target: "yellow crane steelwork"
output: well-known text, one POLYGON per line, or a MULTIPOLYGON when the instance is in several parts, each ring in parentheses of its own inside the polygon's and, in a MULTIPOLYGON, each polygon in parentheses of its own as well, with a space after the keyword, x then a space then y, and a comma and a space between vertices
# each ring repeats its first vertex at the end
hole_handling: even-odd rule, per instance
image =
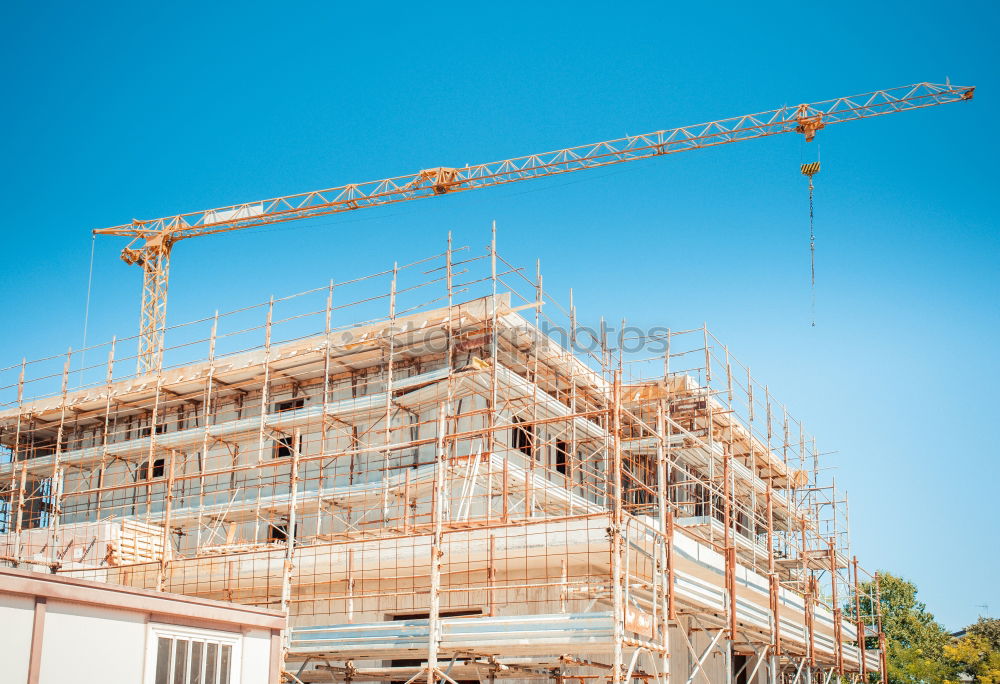
POLYGON ((412 174, 170 216, 95 230, 93 234, 121 236, 133 238, 120 254, 125 263, 141 265, 144 273, 138 354, 139 373, 157 369, 162 361, 170 254, 174 244, 183 239, 308 218, 560 174, 790 132, 802 133, 811 142, 817 131, 829 125, 892 113, 972 99, 975 88, 925 82, 813 103, 787 106, 764 112, 669 129, 460 168, 434 167, 412 174))

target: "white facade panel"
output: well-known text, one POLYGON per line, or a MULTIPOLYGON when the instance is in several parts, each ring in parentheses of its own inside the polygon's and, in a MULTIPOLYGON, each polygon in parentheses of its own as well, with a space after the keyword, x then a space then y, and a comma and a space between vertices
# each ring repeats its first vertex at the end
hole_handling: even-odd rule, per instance
POLYGON ((0 662, 3 672, 4 681, 19 682, 26 681, 28 672, 35 604, 33 597, 4 594, 0 594, 0 632, 4 636, 0 641, 0 662))
POLYGON ((69 682, 141 682, 145 647, 145 620, 143 615, 130 612, 82 604, 57 602, 50 600, 46 608, 40 676, 40 684, 65 684, 69 682))

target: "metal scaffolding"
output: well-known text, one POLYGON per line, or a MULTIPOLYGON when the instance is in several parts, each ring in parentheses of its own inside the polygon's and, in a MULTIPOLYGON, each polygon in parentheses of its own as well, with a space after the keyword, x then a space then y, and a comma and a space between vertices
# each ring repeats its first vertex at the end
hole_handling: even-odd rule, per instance
POLYGON ((141 337, 120 340, 0 369, 0 554, 3 564, 284 610, 291 616, 284 661, 288 681, 494 682, 498 678, 566 682, 829 682, 836 674, 858 682, 885 670, 876 584, 851 556, 846 497, 824 476, 815 439, 706 327, 682 330, 580 325, 572 296, 565 306, 544 289, 540 268, 529 274, 497 253, 495 235, 483 254, 452 247, 425 259, 167 329, 163 361, 135 375, 141 337))

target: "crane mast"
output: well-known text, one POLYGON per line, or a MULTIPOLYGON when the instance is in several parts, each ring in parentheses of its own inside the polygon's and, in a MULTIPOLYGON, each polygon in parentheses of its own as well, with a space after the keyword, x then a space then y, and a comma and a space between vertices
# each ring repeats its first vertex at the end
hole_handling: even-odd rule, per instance
POLYGON ((434 167, 411 174, 147 220, 134 220, 128 224, 94 230, 94 234, 120 236, 132 238, 120 255, 126 263, 140 265, 144 271, 138 351, 138 373, 155 371, 162 365, 170 255, 174 244, 183 239, 385 205, 572 172, 796 131, 811 141, 820 129, 834 124, 971 99, 975 88, 925 82, 808 104, 788 105, 769 111, 674 128, 497 161, 460 167, 434 167))

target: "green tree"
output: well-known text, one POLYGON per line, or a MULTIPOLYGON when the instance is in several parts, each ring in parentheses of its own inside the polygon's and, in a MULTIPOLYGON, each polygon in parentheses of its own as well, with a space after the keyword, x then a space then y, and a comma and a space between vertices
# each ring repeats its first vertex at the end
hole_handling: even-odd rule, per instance
POLYGON ((968 633, 981 637, 987 640, 993 649, 1000 651, 1000 618, 986 618, 980 617, 976 623, 967 628, 968 633))
MULTIPOLYGON (((944 646, 944 655, 950 663, 954 671, 970 675, 980 684, 1000 684, 1000 620, 981 618, 975 624, 968 627, 965 634, 961 637, 944 646)), ((947 680, 949 684, 956 680, 947 680)))
MULTIPOLYGON (((917 600, 917 589, 914 584, 902 578, 886 573, 879 576, 881 602, 882 628, 886 636, 887 650, 887 681, 891 684, 939 683, 954 679, 958 671, 955 661, 945 656, 945 647, 949 640, 949 635, 927 610, 925 604, 917 600)), ((861 615, 875 615, 875 593, 874 581, 861 584, 861 615)), ((852 602, 845 606, 845 613, 854 616, 855 608, 852 602)), ((879 647, 875 639, 869 638, 865 647, 872 649, 879 647)))

